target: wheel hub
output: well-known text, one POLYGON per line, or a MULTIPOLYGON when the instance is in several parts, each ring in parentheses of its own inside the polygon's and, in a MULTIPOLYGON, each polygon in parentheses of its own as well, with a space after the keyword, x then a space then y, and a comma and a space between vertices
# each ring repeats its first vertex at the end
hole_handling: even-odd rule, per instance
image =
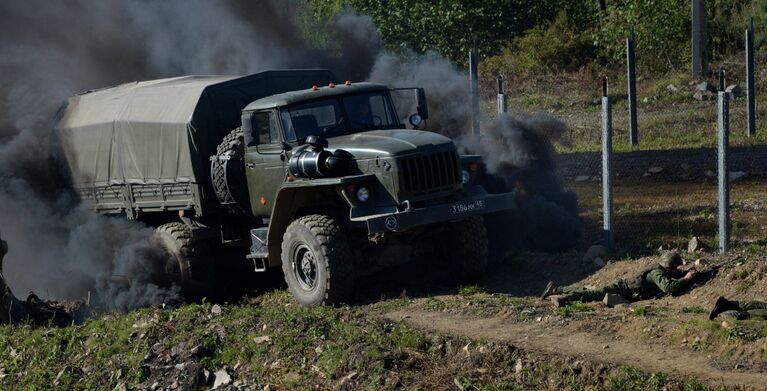
POLYGON ((294 254, 293 267, 293 271, 297 281, 302 289, 309 291, 315 288, 317 276, 317 271, 316 260, 313 252, 309 247, 304 244, 299 245, 294 254))

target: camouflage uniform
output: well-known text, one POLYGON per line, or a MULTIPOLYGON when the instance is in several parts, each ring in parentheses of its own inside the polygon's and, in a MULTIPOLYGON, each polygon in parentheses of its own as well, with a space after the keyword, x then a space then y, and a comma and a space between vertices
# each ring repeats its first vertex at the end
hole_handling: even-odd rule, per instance
POLYGON ((555 304, 559 305, 575 301, 600 301, 607 294, 616 294, 628 301, 636 301, 654 298, 669 294, 674 295, 679 293, 689 286, 690 281, 679 278, 683 276, 676 268, 683 262, 677 253, 666 253, 659 263, 642 271, 632 278, 628 279, 620 279, 613 283, 597 289, 587 289, 575 286, 568 286, 559 288, 548 286, 542 297, 544 298, 551 294, 557 294, 555 304))
POLYGON ((759 301, 732 301, 728 300, 721 296, 717 301, 709 317, 712 320, 721 313, 725 315, 734 317, 738 319, 754 319, 767 320, 767 303, 759 301))
POLYGON ((673 295, 679 293, 689 284, 686 280, 676 279, 668 275, 667 271, 660 266, 656 266, 652 268, 646 269, 633 278, 628 280, 622 279, 610 284, 597 289, 587 289, 571 286, 563 287, 562 292, 564 295, 562 299, 567 302, 576 301, 596 301, 601 300, 608 293, 616 294, 621 296, 628 301, 634 301, 654 298, 669 294, 673 295))

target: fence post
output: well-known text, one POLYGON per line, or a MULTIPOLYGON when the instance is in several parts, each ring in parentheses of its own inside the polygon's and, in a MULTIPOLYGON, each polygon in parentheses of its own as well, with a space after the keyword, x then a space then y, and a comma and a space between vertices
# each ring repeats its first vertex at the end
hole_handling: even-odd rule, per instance
POLYGON ((719 249, 722 254, 728 251, 730 236, 730 216, 729 193, 729 173, 728 168, 727 155, 729 144, 729 97, 724 88, 725 82, 725 70, 720 68, 719 75, 718 110, 718 192, 719 203, 718 212, 719 236, 719 249))
POLYGON ((608 95, 608 80, 606 76, 602 79, 602 177, 603 199, 603 230, 605 245, 611 250, 614 246, 613 217, 612 173, 611 161, 612 159, 612 116, 610 99, 608 95))
POLYGON ((638 145, 637 114, 636 89, 635 46, 635 37, 633 31, 626 41, 627 58, 628 80, 628 91, 629 117, 630 145, 638 145))
POLYGON ((747 136, 754 136, 756 131, 755 106, 755 95, 754 74, 755 70, 754 65, 754 37, 753 16, 750 20, 749 28, 746 31, 746 72, 747 86, 746 90, 747 96, 747 114, 748 118, 747 125, 747 136))
POLYGON ((504 89, 504 80, 502 74, 497 77, 498 88, 497 103, 497 112, 499 115, 507 112, 507 103, 505 94, 504 89))
POLYGON ((707 43, 706 9, 704 0, 692 0, 692 75, 695 77, 701 77, 708 73, 708 63, 706 47, 707 43))
POLYGON ((469 56, 470 87, 471 99, 472 125, 472 131, 474 136, 478 138, 480 135, 480 126, 479 103, 478 78, 477 42, 475 38, 469 56))

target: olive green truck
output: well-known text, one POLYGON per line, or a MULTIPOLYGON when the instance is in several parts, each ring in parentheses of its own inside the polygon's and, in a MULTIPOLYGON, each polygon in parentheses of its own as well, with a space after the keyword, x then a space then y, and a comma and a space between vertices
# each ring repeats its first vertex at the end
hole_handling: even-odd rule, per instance
POLYGON ((436 254, 438 266, 463 281, 479 276, 488 261, 487 234, 481 215, 515 207, 514 193, 489 194, 475 182, 483 170, 479 156, 459 156, 452 140, 439 134, 418 129, 428 117, 424 89, 413 88, 417 111, 409 119, 411 130, 403 124, 392 101, 392 88, 376 83, 337 83, 327 70, 268 71, 243 77, 189 76, 133 83, 87 92, 68 99, 53 133, 75 190, 99 213, 137 219, 157 229, 152 239, 165 253, 160 268, 167 281, 184 286, 206 286, 217 269, 216 251, 234 247, 258 271, 281 267, 291 294, 304 306, 349 302, 356 278, 370 266, 388 265, 436 254))

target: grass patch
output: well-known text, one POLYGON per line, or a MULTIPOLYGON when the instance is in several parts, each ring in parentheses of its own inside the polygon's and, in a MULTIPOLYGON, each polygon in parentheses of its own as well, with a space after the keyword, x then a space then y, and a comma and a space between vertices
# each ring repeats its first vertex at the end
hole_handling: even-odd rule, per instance
POLYGON ((470 296, 486 292, 485 289, 476 285, 468 285, 466 286, 461 286, 458 291, 459 295, 464 296, 470 296))
POLYGON ((589 312, 594 311, 594 307, 590 304, 578 301, 579 302, 573 302, 559 309, 560 314, 565 317, 567 317, 574 313, 585 312, 589 312))
POLYGON ((681 311, 682 313, 691 314, 702 314, 707 312, 706 310, 701 307, 697 306, 694 306, 690 307, 683 307, 681 311))

